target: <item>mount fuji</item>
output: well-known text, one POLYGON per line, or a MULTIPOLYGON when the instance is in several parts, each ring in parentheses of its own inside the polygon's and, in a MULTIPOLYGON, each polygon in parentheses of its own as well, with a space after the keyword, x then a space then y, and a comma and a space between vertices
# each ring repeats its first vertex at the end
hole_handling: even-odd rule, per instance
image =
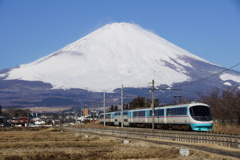
MULTIPOLYGON (((135 24, 125 23, 113 23, 108 24, 84 37, 47 56, 28 64, 24 64, 14 68, 0 71, 0 83, 4 83, 15 82, 42 82, 48 85, 47 90, 59 90, 64 91, 74 89, 81 89, 93 92, 113 92, 122 85, 128 88, 145 88, 149 87, 149 83, 153 78, 157 86, 173 86, 182 85, 203 79, 227 69, 207 61, 171 43, 157 35, 135 24)), ((190 88, 198 88, 205 89, 213 87, 226 87, 240 84, 240 73, 234 70, 230 70, 189 87, 190 88)), ((0 87, 0 89, 6 91, 6 87, 0 87)), ((32 90, 38 90, 36 88, 32 90)))

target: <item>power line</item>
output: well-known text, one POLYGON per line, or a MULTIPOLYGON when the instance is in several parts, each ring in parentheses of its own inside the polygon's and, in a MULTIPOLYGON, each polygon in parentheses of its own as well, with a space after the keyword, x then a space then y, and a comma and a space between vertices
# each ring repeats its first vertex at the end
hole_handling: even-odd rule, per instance
POLYGON ((200 81, 204 81, 205 80, 213 77, 220 74, 225 72, 239 65, 240 65, 240 63, 237 64, 229 68, 226 68, 226 69, 222 71, 207 77, 199 80, 195 81, 185 84, 174 86, 175 87, 180 87, 189 85, 200 82, 200 81))

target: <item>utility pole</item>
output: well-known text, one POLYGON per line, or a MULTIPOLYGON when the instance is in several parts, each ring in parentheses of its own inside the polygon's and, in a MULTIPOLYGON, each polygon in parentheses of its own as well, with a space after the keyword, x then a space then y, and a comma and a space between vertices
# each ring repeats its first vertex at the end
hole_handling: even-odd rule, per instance
POLYGON ((59 111, 59 126, 61 126, 61 120, 60 113, 60 109, 59 111))
POLYGON ((106 105, 105 96, 105 91, 103 94, 103 101, 104 113, 104 128, 106 124, 105 121, 105 117, 106 119, 105 114, 105 109, 106 105))
POLYGON ((80 116, 79 114, 80 118, 80 124, 82 124, 82 115, 81 104, 80 106, 80 116))
POLYGON ((123 114, 123 86, 122 84, 121 93, 121 127, 123 128, 124 119, 123 114))
POLYGON ((152 96, 152 101, 151 105, 152 111, 152 130, 154 130, 155 119, 154 118, 154 89, 155 91, 154 84, 154 80, 152 80, 152 90, 151 88, 152 96))
POLYGON ((77 107, 75 110, 75 122, 77 125, 77 107))

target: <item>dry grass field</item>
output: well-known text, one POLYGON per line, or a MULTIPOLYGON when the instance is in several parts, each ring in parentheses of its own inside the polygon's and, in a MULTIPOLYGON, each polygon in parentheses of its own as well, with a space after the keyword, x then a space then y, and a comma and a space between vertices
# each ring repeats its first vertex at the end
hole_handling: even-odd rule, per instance
POLYGON ((224 125, 220 123, 214 123, 213 128, 213 132, 222 133, 229 134, 240 135, 240 125, 238 124, 239 125, 235 124, 226 124, 224 125))
POLYGON ((130 159, 134 160, 139 159, 170 160, 183 160, 181 159, 190 160, 220 160, 235 159, 228 157, 222 157, 222 156, 200 151, 190 149, 190 155, 187 157, 182 156, 179 152, 176 146, 170 146, 155 144, 139 141, 131 141, 127 144, 122 143, 123 139, 109 136, 100 137, 96 135, 89 135, 89 137, 85 137, 86 134, 74 131, 70 131, 62 130, 51 128, 45 129, 33 129, 29 130, 25 129, 23 130, 21 129, 9 131, 0 131, 0 160, 83 160, 93 160, 126 159, 130 159))

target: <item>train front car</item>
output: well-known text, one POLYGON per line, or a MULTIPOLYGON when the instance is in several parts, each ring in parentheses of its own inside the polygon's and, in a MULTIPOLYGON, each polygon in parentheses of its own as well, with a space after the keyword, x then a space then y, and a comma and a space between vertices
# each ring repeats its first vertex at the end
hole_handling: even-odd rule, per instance
POLYGON ((212 117, 211 113, 210 108, 208 105, 201 103, 192 103, 190 104, 189 105, 190 121, 190 125, 192 129, 192 130, 197 131, 212 131, 213 121, 212 122, 212 117))

